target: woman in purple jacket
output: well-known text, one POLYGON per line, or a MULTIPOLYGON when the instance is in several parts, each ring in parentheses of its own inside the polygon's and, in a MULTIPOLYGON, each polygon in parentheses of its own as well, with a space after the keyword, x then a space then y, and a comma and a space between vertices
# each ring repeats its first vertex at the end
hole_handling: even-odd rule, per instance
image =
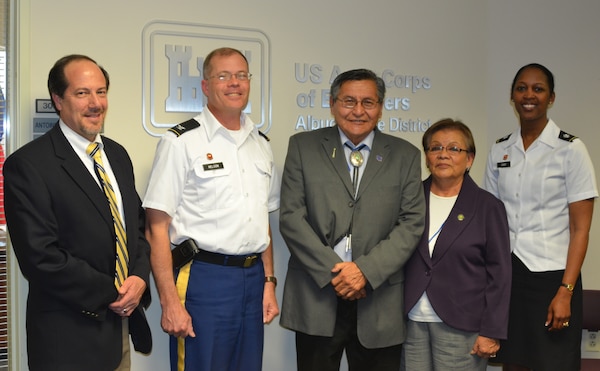
POLYGON ((425 230, 421 240, 405 269, 405 311, 408 317, 407 338, 403 346, 402 370, 412 371, 443 370, 486 370, 488 358, 493 358, 499 349, 499 340, 506 338, 507 331, 511 275, 511 262, 507 219, 504 205, 494 196, 477 186, 468 173, 475 156, 475 146, 471 130, 462 122, 446 119, 434 123, 425 133, 422 140, 426 158, 426 164, 431 174, 423 183, 427 206, 425 230))

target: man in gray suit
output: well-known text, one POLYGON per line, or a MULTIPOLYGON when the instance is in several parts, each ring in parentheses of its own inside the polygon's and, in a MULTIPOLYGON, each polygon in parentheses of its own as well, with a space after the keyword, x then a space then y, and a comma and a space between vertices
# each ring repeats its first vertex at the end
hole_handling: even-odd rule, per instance
POLYGON ((403 267, 415 248, 423 231, 425 206, 421 182, 420 150, 404 140, 382 133, 375 128, 381 116, 385 89, 384 81, 369 70, 360 69, 341 73, 331 86, 330 107, 337 126, 296 134, 290 138, 282 181, 280 219, 280 230, 291 253, 285 285, 280 324, 296 332, 296 343, 298 370, 339 370, 342 354, 345 349, 351 370, 399 370, 401 345, 405 337, 405 322, 403 316, 403 267))

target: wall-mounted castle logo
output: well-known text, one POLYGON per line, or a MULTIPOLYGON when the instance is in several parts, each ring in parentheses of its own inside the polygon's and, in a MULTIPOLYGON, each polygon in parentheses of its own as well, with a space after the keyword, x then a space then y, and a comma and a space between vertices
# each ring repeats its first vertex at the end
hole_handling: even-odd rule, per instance
POLYGON ((192 61, 192 46, 187 46, 171 45, 167 44, 165 47, 165 54, 169 61, 169 70, 168 74, 169 78, 169 93, 165 103, 165 110, 168 112, 200 112, 204 104, 204 97, 200 89, 202 77, 202 72, 203 58, 197 57, 192 61), (191 68, 195 68, 195 76, 190 73, 191 68), (189 65, 195 61, 194 67, 189 65))
POLYGON ((148 23, 144 28, 142 38, 142 98, 142 116, 144 129, 151 135, 160 136, 169 128, 192 117, 203 109, 205 101, 201 88, 202 70, 205 55, 214 49, 225 46, 232 47, 242 51, 248 60, 252 77, 250 100, 245 110, 262 132, 268 132, 271 125, 271 110, 270 41, 264 33, 258 30, 208 25, 160 21, 148 23))

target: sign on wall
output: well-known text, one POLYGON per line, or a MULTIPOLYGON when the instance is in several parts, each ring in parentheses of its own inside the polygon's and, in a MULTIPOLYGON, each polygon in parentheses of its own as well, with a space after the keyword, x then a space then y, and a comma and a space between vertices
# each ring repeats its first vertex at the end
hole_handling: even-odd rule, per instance
POLYGON ((249 102, 245 111, 252 116, 257 127, 265 133, 269 131, 271 124, 271 66, 270 41, 263 32, 253 29, 163 21, 152 21, 144 27, 142 35, 142 93, 143 101, 142 110, 143 126, 150 135, 160 136, 169 128, 202 111, 205 98, 201 90, 202 68, 205 56, 214 49, 226 46, 240 50, 248 60, 253 82, 249 102))

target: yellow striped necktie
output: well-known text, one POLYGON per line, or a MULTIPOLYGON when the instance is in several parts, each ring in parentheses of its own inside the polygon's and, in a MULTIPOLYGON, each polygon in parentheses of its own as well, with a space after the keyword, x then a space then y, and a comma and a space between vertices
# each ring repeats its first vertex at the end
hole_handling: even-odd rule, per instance
POLYGON ((119 210, 115 194, 112 186, 103 166, 101 155, 101 150, 100 143, 92 142, 87 146, 86 153, 94 160, 94 170, 101 184, 108 201, 113 219, 116 236, 116 250, 117 254, 116 258, 115 285, 118 289, 121 286, 128 275, 128 265, 129 259, 127 247, 126 235, 119 210))

